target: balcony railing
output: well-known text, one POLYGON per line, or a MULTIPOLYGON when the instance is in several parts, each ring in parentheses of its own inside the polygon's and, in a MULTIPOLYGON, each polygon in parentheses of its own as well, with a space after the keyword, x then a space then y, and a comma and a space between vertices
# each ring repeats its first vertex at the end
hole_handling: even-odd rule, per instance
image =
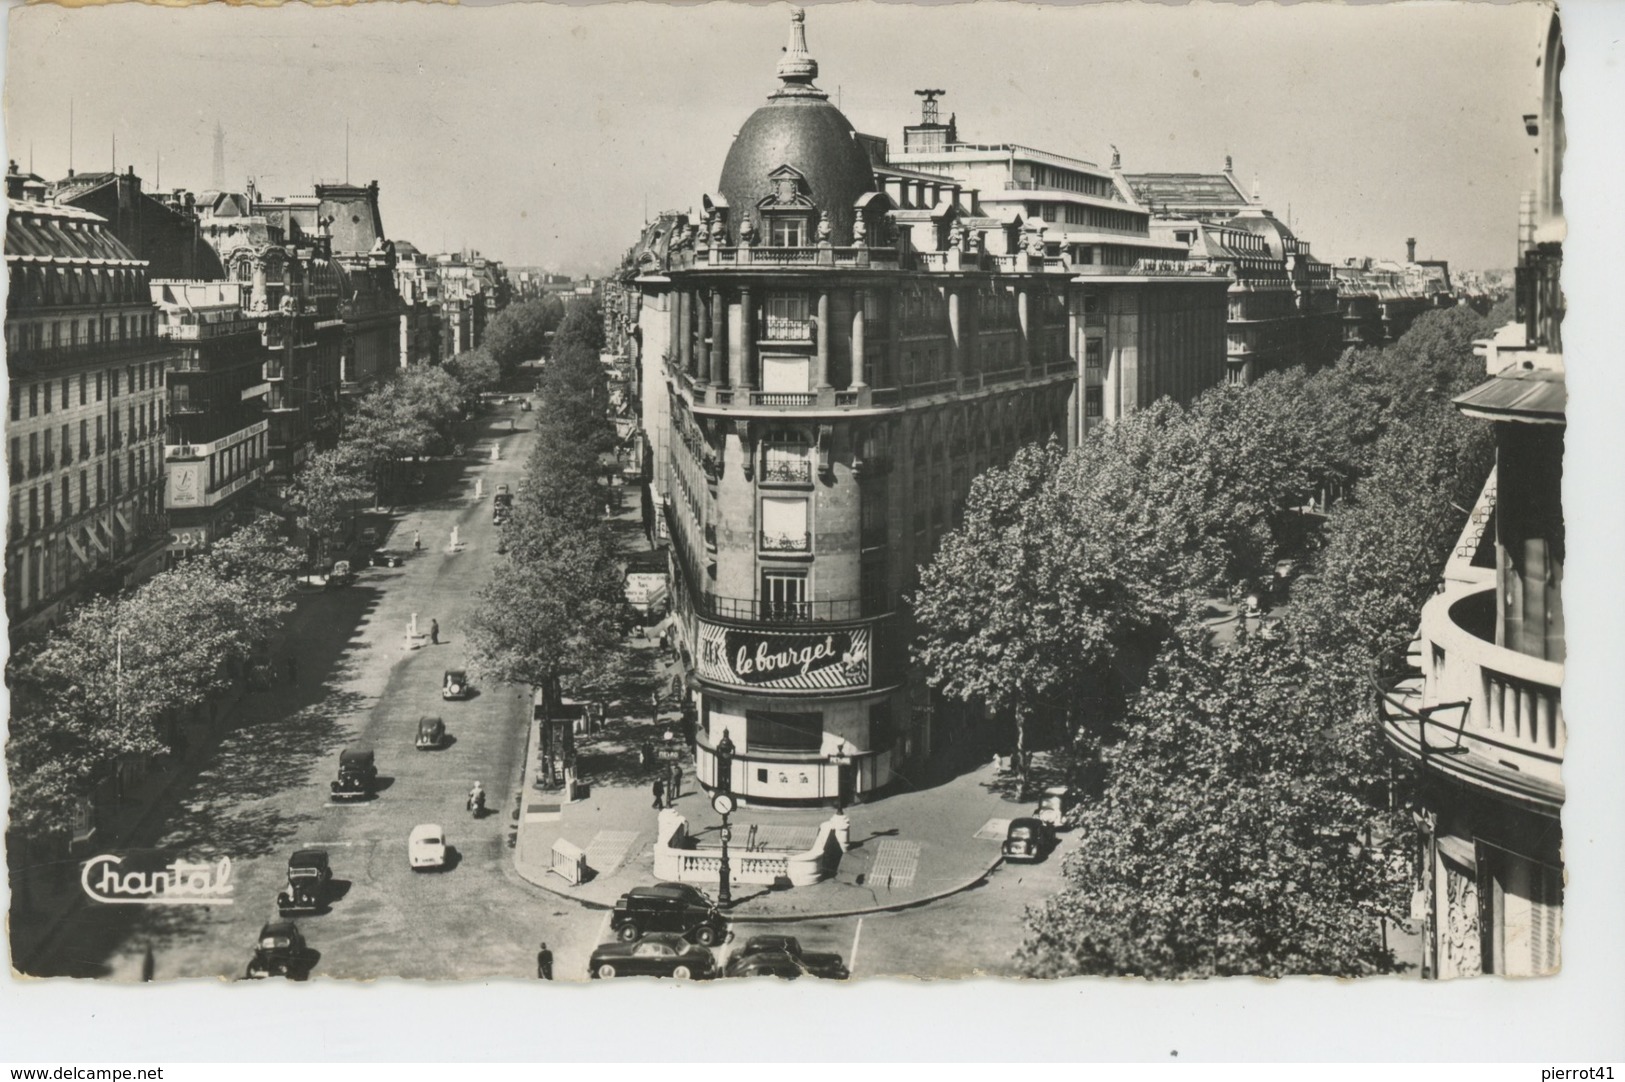
POLYGON ((764 532, 759 535, 759 549, 764 552, 779 552, 804 553, 812 551, 810 534, 805 532, 793 534, 787 533, 770 533, 764 532))
POLYGON ((15 367, 31 371, 49 367, 134 356, 155 352, 168 348, 164 341, 154 335, 136 338, 109 339, 52 346, 19 348, 9 353, 8 362, 15 367))
POLYGON ((720 619, 754 622, 792 623, 847 622, 885 616, 895 610, 895 604, 889 594, 858 598, 776 602, 758 599, 721 597, 706 594, 694 597, 695 608, 702 615, 720 619))
POLYGON ((1563 801, 1562 762, 1567 741, 1561 706, 1563 665, 1496 645, 1493 639, 1497 587, 1490 581, 1486 587, 1452 587, 1431 599, 1423 609, 1416 662, 1420 671, 1399 680, 1378 678, 1384 706, 1384 722, 1390 741, 1403 752, 1421 758, 1428 766, 1479 787, 1553 807, 1563 801))
POLYGON ((750 404, 755 406, 794 407, 808 407, 816 404, 817 396, 811 393, 763 392, 754 392, 750 393, 750 404))
POLYGON ((759 479, 764 483, 808 484, 812 479, 811 463, 803 457, 799 459, 787 458, 775 458, 764 462, 759 479))
POLYGON ((791 318, 770 316, 764 321, 763 334, 764 340, 779 341, 809 341, 812 337, 812 322, 804 318, 791 318))

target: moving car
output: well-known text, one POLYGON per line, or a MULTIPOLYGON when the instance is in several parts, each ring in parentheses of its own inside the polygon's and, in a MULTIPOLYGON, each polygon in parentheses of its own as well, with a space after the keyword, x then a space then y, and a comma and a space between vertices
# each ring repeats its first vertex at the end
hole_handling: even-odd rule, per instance
POLYGON ((806 975, 822 978, 843 980, 851 976, 848 968, 837 953, 804 952, 796 937, 779 935, 752 936, 729 960, 726 967, 726 977, 771 976, 793 979, 806 975))
POLYGON ((446 732, 442 718, 425 716, 420 718, 415 743, 417 750, 439 750, 445 742, 446 732))
POLYGON ((284 977, 297 980, 307 979, 316 961, 316 952, 310 949, 296 925, 290 921, 277 920, 262 925, 252 961, 248 963, 245 973, 246 979, 261 979, 269 977, 284 977))
POLYGON ((466 670, 446 670, 443 675, 442 688, 442 700, 466 700, 472 694, 466 670))
POLYGON ((622 942, 632 942, 651 932, 673 933, 698 944, 709 946, 723 941, 727 934, 727 921, 704 893, 691 885, 667 882, 631 889, 617 901, 611 919, 611 928, 622 942))
POLYGON ((404 566, 405 558, 403 553, 387 549, 381 549, 372 553, 370 558, 371 566, 375 567, 396 568, 404 566))
POLYGON ((361 747, 352 747, 341 751, 337 779, 330 783, 331 798, 335 800, 352 800, 365 799, 373 795, 377 774, 372 750, 361 747))
POLYGON ((324 849, 299 849, 290 856, 287 869, 287 885, 277 896, 278 913, 284 917, 294 914, 319 912, 327 906, 329 886, 332 878, 328 854, 324 849))
POLYGON ((1036 817, 1023 817, 1012 820, 1003 847, 1004 858, 1008 861, 1022 861, 1039 862, 1051 851, 1056 841, 1054 829, 1050 824, 1036 817))
POLYGON ((413 828, 408 840, 409 865, 414 871, 423 868, 445 868, 447 847, 443 828, 437 824, 421 824, 413 828))
POLYGON ((655 933, 634 942, 612 942, 599 945, 593 952, 589 961, 589 973, 594 980, 628 976, 651 976, 684 979, 711 979, 719 975, 715 955, 706 947, 692 943, 679 934, 655 933))

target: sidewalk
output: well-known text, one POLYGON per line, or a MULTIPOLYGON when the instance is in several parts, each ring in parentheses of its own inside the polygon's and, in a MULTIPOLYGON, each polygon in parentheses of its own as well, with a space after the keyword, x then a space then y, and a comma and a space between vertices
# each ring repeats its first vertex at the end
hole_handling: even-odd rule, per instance
MULTIPOLYGON (((992 789, 994 769, 991 763, 926 791, 904 792, 847 808, 852 842, 833 877, 813 886, 774 891, 757 884, 736 884, 731 918, 743 921, 803 920, 907 907, 963 890, 980 880, 998 863, 1007 820, 1030 811, 1033 804, 1009 801, 992 789)), ((652 864, 657 819, 650 787, 659 766, 636 767, 635 741, 618 738, 621 721, 582 741, 581 760, 601 760, 607 753, 624 759, 642 772, 637 783, 599 784, 589 775, 579 779, 589 787, 586 798, 570 805, 534 789, 535 728, 530 736, 515 858, 518 874, 532 884, 591 908, 608 908, 631 887, 656 882, 652 864), (576 886, 550 870, 552 845, 562 839, 585 851, 589 871, 586 881, 576 886)), ((737 860, 753 827, 764 837, 810 845, 820 824, 834 814, 833 808, 792 809, 743 807, 732 815, 733 840, 729 851, 737 860)), ((675 803, 702 849, 719 848, 720 817, 710 807, 708 795, 695 785, 691 769, 685 769, 683 791, 675 803)), ((716 895, 716 883, 696 883, 709 894, 716 895)))

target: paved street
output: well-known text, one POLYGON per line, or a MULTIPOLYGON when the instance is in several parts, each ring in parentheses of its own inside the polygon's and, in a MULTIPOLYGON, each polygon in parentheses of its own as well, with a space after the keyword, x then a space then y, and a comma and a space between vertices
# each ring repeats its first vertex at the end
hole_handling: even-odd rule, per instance
POLYGON ((138 979, 150 944, 156 977, 240 976, 261 922, 272 917, 289 852, 310 843, 329 848, 340 895, 328 914, 303 919, 300 925, 321 956, 316 973, 339 976, 533 975, 536 943, 547 937, 561 954, 586 954, 599 917, 563 905, 522 883, 513 872, 507 840, 528 709, 520 692, 492 687, 470 701, 442 703, 438 691, 442 671, 465 663, 461 629, 495 556, 489 497, 497 483, 517 481, 531 440, 528 423, 509 436, 504 408, 465 460, 429 464, 425 503, 399 511, 389 546, 410 551, 414 529, 421 532, 425 549, 399 569, 366 569, 351 589, 302 597, 287 638, 301 682, 244 698, 236 725, 203 771, 180 791, 177 804, 156 816, 146 841, 193 858, 231 856, 237 889, 231 906, 151 908, 83 904, 29 967, 35 973, 138 979), (374 747, 381 779, 377 799, 358 805, 337 805, 326 798, 340 749, 351 743, 374 747), (443 873, 411 873, 406 862, 406 838, 413 825, 441 822, 455 851, 455 865, 443 873), (417 720, 423 713, 443 716, 453 743, 440 752, 419 752, 413 746, 417 720), (492 797, 485 818, 475 823, 464 809, 464 794, 478 778, 492 797), (501 462, 475 461, 473 451, 501 444, 501 462), (414 611, 423 636, 408 650, 405 633, 414 611), (461 550, 445 552, 452 525, 460 527, 461 550), (440 621, 441 645, 428 644, 429 619, 440 621), (474 478, 484 478, 486 498, 472 499, 474 478))

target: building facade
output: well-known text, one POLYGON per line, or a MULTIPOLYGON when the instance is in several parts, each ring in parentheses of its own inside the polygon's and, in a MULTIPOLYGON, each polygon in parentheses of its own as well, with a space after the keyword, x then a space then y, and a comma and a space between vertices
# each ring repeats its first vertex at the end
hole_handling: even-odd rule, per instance
POLYGON ((12 170, 8 175, 7 267, 9 292, 5 325, 10 402, 7 427, 10 494, 6 579, 7 613, 14 631, 50 617, 82 588, 124 585, 160 569, 167 539, 163 514, 161 462, 165 417, 164 374, 172 353, 169 341, 160 336, 148 284, 148 265, 119 240, 104 217, 45 199, 45 183, 12 170))
POLYGON ((1301 364, 1311 369, 1333 362, 1343 347, 1337 282, 1330 266, 1312 256, 1311 246, 1259 202, 1255 186, 1252 198, 1243 194, 1228 156, 1222 173, 1117 173, 1152 212, 1152 234, 1181 250, 1181 257, 1226 269, 1232 279, 1227 326, 1228 377, 1232 383, 1248 383, 1268 372, 1301 364))
POLYGON ((797 10, 777 89, 737 134, 702 220, 668 213, 648 229, 633 260, 641 302, 634 339, 642 364, 643 423, 653 445, 653 499, 671 548, 674 616, 685 646, 698 722, 697 777, 756 802, 846 802, 914 773, 933 749, 927 695, 908 667, 909 620, 901 598, 944 534, 958 523, 972 478, 1030 441, 1076 438, 1087 424, 1167 393, 1187 397, 1223 380, 1224 276, 1170 263, 1157 272, 1137 258, 1117 273, 1079 277, 1043 221, 991 215, 956 180, 876 170, 871 147, 813 83, 817 73, 797 10), (716 747, 726 738, 735 748, 721 779, 716 747))
POLYGON ((1535 227, 1519 239, 1519 324, 1480 346, 1491 379, 1454 400, 1464 414, 1495 426, 1497 464, 1443 573, 1441 589, 1424 607, 1405 673, 1383 688, 1382 721, 1387 739, 1418 773, 1422 846, 1417 859, 1418 907, 1426 916, 1425 963, 1429 977, 1551 974, 1560 968, 1563 880, 1561 816, 1566 729, 1561 699, 1566 649, 1562 594, 1565 535, 1560 497, 1566 402, 1561 330, 1563 303, 1560 285, 1564 224, 1557 172, 1564 142, 1559 80, 1564 56, 1555 15, 1539 60, 1545 90, 1536 128, 1541 179, 1534 199, 1535 227))
POLYGON ((159 312, 158 334, 175 346, 174 360, 167 374, 167 422, 165 434, 165 506, 170 528, 172 561, 203 550, 246 517, 260 478, 266 473, 269 461, 269 423, 264 408, 270 388, 263 371, 269 358, 261 340, 259 321, 250 312, 249 286, 242 282, 159 280, 151 284, 152 299, 159 312))

